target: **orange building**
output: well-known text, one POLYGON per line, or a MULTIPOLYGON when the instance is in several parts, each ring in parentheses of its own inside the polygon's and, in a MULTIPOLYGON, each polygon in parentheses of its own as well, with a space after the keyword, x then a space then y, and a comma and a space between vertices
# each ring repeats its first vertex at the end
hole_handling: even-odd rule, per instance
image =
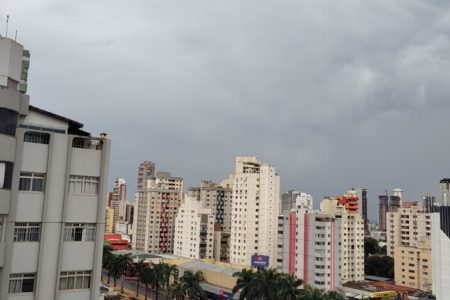
POLYGON ((129 247, 128 240, 122 238, 121 234, 104 234, 104 241, 105 241, 110 245, 113 250, 125 250, 129 249, 129 247))

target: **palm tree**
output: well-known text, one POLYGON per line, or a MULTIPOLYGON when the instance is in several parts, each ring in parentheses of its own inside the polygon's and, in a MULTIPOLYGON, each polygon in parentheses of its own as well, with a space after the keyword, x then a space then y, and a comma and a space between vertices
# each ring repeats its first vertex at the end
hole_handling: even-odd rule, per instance
MULTIPOLYGON (((114 282, 114 287, 116 287, 116 283, 118 276, 119 278, 121 274, 120 265, 120 260, 119 256, 114 256, 112 260, 109 263, 107 267, 108 269, 108 278, 112 275, 114 282)), ((109 282, 109 278, 108 280, 108 284, 109 282)))
POLYGON ((144 260, 138 260, 138 262, 133 265, 134 271, 136 275, 137 273, 137 280, 136 293, 136 297, 140 296, 139 295, 139 290, 140 280, 142 272, 145 267, 144 260))
POLYGON ((167 292, 167 298, 169 297, 170 279, 171 276, 173 276, 175 282, 175 275, 177 274, 178 270, 176 266, 174 265, 172 265, 165 263, 160 264, 162 265, 163 273, 165 281, 163 287, 166 288, 167 292))
POLYGON ((145 300, 149 299, 148 298, 148 287, 151 283, 153 280, 154 272, 153 274, 152 270, 147 267, 145 267, 142 271, 140 275, 141 281, 145 286, 145 300))
POLYGON ((158 300, 159 290, 160 286, 164 285, 165 281, 164 274, 164 268, 162 264, 156 264, 152 269, 153 275, 153 279, 151 284, 152 286, 155 290, 155 300, 158 300))
POLYGON ((279 279, 277 285, 276 283, 277 288, 276 297, 277 299, 294 300, 299 298, 303 295, 302 291, 300 287, 303 283, 302 279, 297 279, 294 275, 288 274, 283 274, 279 279))
POLYGON ((176 300, 184 300, 184 293, 183 284, 179 281, 175 281, 170 290, 171 290, 172 298, 176 300))
POLYGON ((118 274, 116 274, 122 278, 121 285, 121 293, 124 293, 124 282, 123 278, 125 273, 129 267, 131 262, 132 262, 130 256, 129 258, 129 254, 124 254, 126 255, 118 255, 114 261, 115 267, 118 274))
POLYGON ((299 299, 306 300, 324 300, 325 296, 324 292, 316 288, 315 288, 308 285, 304 288, 303 296, 299 299))
POLYGON ((240 291, 240 295, 238 299, 243 300, 248 296, 251 286, 250 286, 252 281, 255 274, 253 270, 254 269, 244 269, 242 270, 234 273, 232 277, 237 277, 236 285, 234 287, 232 291, 234 295, 235 294, 240 291))
POLYGON ((113 250, 111 246, 109 244, 105 243, 104 242, 103 247, 102 262, 102 266, 105 267, 107 267, 106 266, 112 258, 113 256, 112 252, 113 250))
POLYGON ((183 295, 189 297, 187 298, 192 300, 200 297, 200 299, 206 299, 206 294, 202 287, 201 288, 200 283, 204 282, 204 276, 202 272, 197 270, 194 274, 193 272, 188 270, 189 271, 185 271, 183 275, 180 279, 180 280, 182 287, 183 295))
POLYGON ((254 299, 269 300, 276 299, 276 288, 281 276, 277 269, 272 268, 270 269, 258 269, 253 278, 250 285, 251 287, 249 291, 248 298, 250 299, 254 299))

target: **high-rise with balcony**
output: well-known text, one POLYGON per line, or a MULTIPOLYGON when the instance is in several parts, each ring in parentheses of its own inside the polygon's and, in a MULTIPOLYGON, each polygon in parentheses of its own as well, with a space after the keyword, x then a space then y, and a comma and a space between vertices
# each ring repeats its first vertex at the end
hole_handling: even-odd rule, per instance
POLYGON ((183 179, 179 177, 172 177, 170 173, 166 172, 157 172, 156 175, 148 179, 145 186, 137 191, 137 204, 135 202, 133 222, 133 249, 155 254, 162 253, 173 253, 174 249, 175 218, 183 198, 183 179))
POLYGON ((305 284, 311 285, 324 290, 336 290, 344 283, 350 281, 362 281, 364 277, 364 223, 360 214, 356 211, 346 209, 344 205, 340 203, 340 197, 325 198, 321 203, 321 210, 315 210, 305 205, 299 205, 294 209, 279 216, 278 221, 278 251, 277 266, 282 272, 293 274, 298 278, 304 280, 305 284))
POLYGON ((214 245, 214 231, 215 217, 209 208, 203 208, 202 202, 195 197, 189 197, 189 196, 184 199, 184 203, 179 209, 176 218, 175 230, 174 253, 176 255, 196 259, 212 259, 214 255, 213 249, 214 245))
POLYGON ((30 54, 19 43, 7 38, 0 38, 0 299, 82 299, 98 299, 101 271, 102 245, 105 222, 105 197, 106 193, 110 143, 105 134, 96 139, 82 129, 83 124, 36 107, 29 105, 29 97, 25 94, 30 54))
POLYGON ((138 190, 143 189, 146 185, 147 180, 151 179, 150 178, 155 176, 155 166, 154 162, 149 161, 145 161, 141 163, 140 162, 138 169, 138 175, 137 188, 138 190))
POLYGON ((236 157, 235 173, 232 176, 233 180, 232 189, 231 235, 230 250, 230 262, 235 264, 250 265, 252 255, 256 254, 260 255, 269 256, 270 265, 276 266, 277 246, 277 220, 279 209, 279 189, 280 179, 275 170, 275 166, 259 161, 256 157, 242 156, 236 157))
POLYGON ((113 208, 114 212, 114 227, 118 222, 122 221, 125 221, 126 207, 126 196, 127 186, 126 181, 122 178, 117 178, 114 182, 112 195, 111 198, 111 208, 113 208))
POLYGON ((394 257, 394 250, 396 246, 400 246, 415 247, 418 241, 420 241, 427 237, 431 237, 431 216, 419 202, 402 202, 402 206, 395 212, 388 212, 386 217, 387 225, 387 255, 393 257, 394 257))

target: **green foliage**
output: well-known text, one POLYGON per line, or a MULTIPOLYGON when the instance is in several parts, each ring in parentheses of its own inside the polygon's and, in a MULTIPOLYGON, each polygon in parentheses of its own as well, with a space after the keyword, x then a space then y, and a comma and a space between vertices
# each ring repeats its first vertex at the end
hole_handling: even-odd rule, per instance
POLYGON ((366 257, 370 256, 368 255, 379 254, 380 250, 379 244, 377 240, 373 238, 369 237, 365 237, 364 240, 364 249, 365 257, 366 257))
POLYGON ((277 299, 290 300, 343 300, 343 296, 336 292, 326 292, 306 285, 303 290, 301 287, 304 282, 292 275, 280 273, 275 269, 258 269, 256 272, 251 269, 244 269, 233 274, 234 277, 237 277, 236 284, 233 290, 234 295, 240 291, 239 300, 248 300, 252 299, 259 300, 273 300, 277 299))
POLYGON ((182 277, 177 281, 173 285, 171 291, 173 298, 177 300, 184 299, 188 299, 192 300, 197 299, 207 299, 206 294, 202 287, 201 288, 200 283, 204 282, 204 277, 202 272, 198 271, 194 273, 191 271, 185 271, 182 277))
POLYGON ((365 274, 376 276, 386 277, 390 278, 394 278, 394 259, 388 256, 378 255, 373 255, 368 257, 365 260, 365 274))

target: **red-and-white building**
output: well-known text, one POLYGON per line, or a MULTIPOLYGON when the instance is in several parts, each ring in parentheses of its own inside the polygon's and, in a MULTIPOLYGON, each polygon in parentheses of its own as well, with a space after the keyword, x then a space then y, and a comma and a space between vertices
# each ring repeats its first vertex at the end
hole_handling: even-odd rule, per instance
POLYGON ((277 266, 283 272, 292 274, 301 279, 307 284, 323 290, 335 290, 347 281, 360 281, 364 279, 364 221, 357 211, 348 211, 336 198, 322 200, 321 210, 315 210, 310 207, 299 205, 294 209, 279 216, 278 221, 278 251, 277 266))

